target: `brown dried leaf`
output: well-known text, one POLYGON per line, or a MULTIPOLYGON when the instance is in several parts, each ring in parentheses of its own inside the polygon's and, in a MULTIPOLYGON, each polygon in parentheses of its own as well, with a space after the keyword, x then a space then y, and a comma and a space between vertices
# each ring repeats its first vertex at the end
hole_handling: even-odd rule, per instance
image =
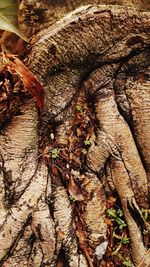
POLYGON ((108 198, 108 202, 113 203, 115 203, 117 200, 117 198, 111 196, 108 198))
POLYGON ((25 42, 17 35, 15 33, 4 31, 0 39, 0 42, 2 47, 2 51, 6 51, 4 52, 17 55, 21 55, 24 54, 28 52, 29 47, 28 45, 28 49, 25 42), (15 46, 14 44, 15 42, 15 46))
POLYGON ((6 58, 7 58, 11 61, 9 62, 8 63, 8 69, 13 72, 17 73, 20 77, 21 78, 24 85, 25 89, 29 90, 33 96, 36 100, 37 104, 41 111, 43 108, 44 96, 44 92, 43 88, 31 71, 25 66, 23 62, 16 57, 12 55, 8 55, 7 53, 6 58))
POLYGON ((110 226, 112 226, 112 221, 108 218, 104 218, 105 223, 110 226))
POLYGON ((63 239, 65 237, 65 233, 64 232, 59 230, 60 231, 57 231, 58 236, 63 239))
POLYGON ((82 132, 80 128, 77 128, 76 132, 77 130, 77 135, 79 138, 82 134, 82 132))
POLYGON ((69 136, 68 139, 70 144, 74 143, 74 139, 75 140, 73 136, 69 136))
POLYGON ((73 177, 71 176, 69 180, 68 187, 69 194, 77 201, 83 201, 84 199, 84 198, 82 194, 78 184, 74 181, 73 177))
POLYGON ((58 175, 58 169, 54 166, 52 166, 52 172, 54 175, 58 175))

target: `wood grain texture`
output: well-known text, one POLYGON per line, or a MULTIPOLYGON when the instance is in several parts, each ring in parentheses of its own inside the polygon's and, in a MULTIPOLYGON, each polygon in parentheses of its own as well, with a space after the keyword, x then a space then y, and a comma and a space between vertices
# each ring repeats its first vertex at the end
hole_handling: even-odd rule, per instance
POLYGON ((44 113, 39 117, 35 105, 31 100, 22 107, 20 116, 14 116, 11 121, 0 134, 0 182, 1 186, 0 197, 0 225, 0 266, 25 266, 36 267, 45 266, 98 267, 101 263, 100 249, 103 242, 108 242, 107 234, 108 226, 105 221, 107 204, 107 199, 110 195, 117 194, 126 220, 130 237, 131 256, 135 266, 149 266, 150 259, 149 252, 144 242, 142 229, 144 221, 141 209, 147 209, 148 203, 149 151, 149 102, 150 28, 150 13, 128 7, 102 5, 82 6, 72 11, 77 6, 84 2, 65 1, 63 6, 61 1, 31 1, 24 16, 26 23, 31 16, 33 4, 35 5, 33 17, 33 28, 29 25, 29 35, 38 31, 39 19, 42 14, 43 29, 32 39, 32 50, 28 59, 28 65, 42 85, 45 92, 44 113), (58 12, 51 22, 47 20, 51 10, 45 10, 45 5, 54 7, 58 12), (58 154, 55 159, 51 156, 54 147, 58 154), (89 146, 84 145, 90 131, 89 146), (77 155, 84 148, 85 155, 77 155), (45 142, 43 149, 41 141, 45 142), (80 110, 76 111, 79 104, 80 110), (50 139, 53 133, 53 141, 50 139))

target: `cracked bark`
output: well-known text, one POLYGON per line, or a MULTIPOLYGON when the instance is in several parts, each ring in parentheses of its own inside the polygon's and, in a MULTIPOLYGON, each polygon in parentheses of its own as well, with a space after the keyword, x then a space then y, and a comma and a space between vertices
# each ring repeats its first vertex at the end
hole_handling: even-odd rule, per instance
MULTIPOLYGON (((149 12, 139 11, 126 7, 93 5, 83 7, 70 13, 38 34, 34 41, 33 47, 28 60, 28 66, 34 73, 43 86, 45 93, 44 111, 42 115, 43 125, 40 125, 37 109, 31 100, 21 108, 21 116, 15 116, 8 125, 1 131, 0 140, 0 181, 1 185, 0 198, 0 266, 56 266, 62 254, 64 258, 64 266, 81 267, 100 265, 101 259, 98 251, 101 244, 107 240, 107 225, 105 221, 106 211, 106 198, 115 191, 119 196, 127 224, 131 242, 132 259, 135 266, 150 266, 150 255, 143 241, 141 228, 143 219, 140 209, 148 207, 148 182, 150 175, 149 128, 149 77, 150 55, 150 17, 149 12), (91 101, 93 106, 92 111, 96 116, 94 133, 96 138, 91 144, 85 162, 79 161, 73 170, 71 158, 67 163, 69 179, 65 177, 59 165, 56 174, 52 171, 51 167, 40 159, 39 152, 39 136, 49 124, 55 127, 55 132, 58 148, 63 152, 68 145, 70 150, 74 148, 68 140, 74 131, 74 124, 77 105, 88 106, 91 101), (78 201, 73 205, 69 197, 70 191, 69 186, 72 180, 79 182, 84 193, 82 197, 78 191, 78 201)), ((72 2, 66 1, 67 12, 73 9, 72 2)), ((43 27, 53 24, 46 21, 43 27)))

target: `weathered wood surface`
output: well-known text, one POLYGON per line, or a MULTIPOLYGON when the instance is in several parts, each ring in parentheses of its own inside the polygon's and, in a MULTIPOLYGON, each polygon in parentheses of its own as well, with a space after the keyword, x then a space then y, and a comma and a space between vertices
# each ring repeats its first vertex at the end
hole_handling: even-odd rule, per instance
POLYGON ((45 28, 46 28, 61 18, 66 14, 71 11, 84 5, 92 4, 92 5, 96 4, 119 5, 125 6, 129 6, 135 9, 142 10, 150 10, 150 4, 149 0, 114 0, 75 0, 77 1, 71 0, 22 0, 20 6, 19 15, 20 27, 24 34, 30 37, 35 33, 39 32, 40 29, 45 28))
POLYGON ((0 252, 1 266, 57 266, 59 255, 63 252, 67 266, 99 266, 100 262, 99 248, 102 243, 107 241, 107 225, 105 221, 106 199, 108 195, 115 191, 118 193, 128 226, 131 241, 132 259, 136 266, 149 266, 150 257, 142 239, 142 226, 143 220, 140 208, 148 208, 148 182, 150 175, 150 155, 149 146, 150 140, 149 76, 150 54, 150 16, 149 12, 138 11, 131 8, 105 5, 81 7, 70 13, 38 34, 34 41, 33 47, 28 60, 28 65, 42 84, 45 91, 45 109, 42 115, 44 127, 38 121, 38 113, 32 102, 22 108, 22 115, 15 117, 0 135, 1 147, 1 187, 0 252), (52 173, 39 158, 38 150, 39 142, 38 137, 43 129, 49 124, 55 125, 55 133, 58 147, 63 150, 68 146, 68 137, 72 133, 77 104, 88 105, 91 100, 96 117, 95 130, 96 140, 92 142, 88 152, 86 162, 80 162, 78 168, 74 170, 69 160, 68 164, 70 169, 69 183, 65 180, 61 172, 52 173), (71 190, 71 183, 75 183, 76 178, 78 178, 85 193, 86 202, 78 192, 81 219, 86 235, 86 243, 79 230, 80 219, 76 215, 75 206, 71 204, 68 194, 71 190), (88 255, 85 247, 89 246, 91 250, 88 255), (6 237, 9 236, 9 243, 6 237))

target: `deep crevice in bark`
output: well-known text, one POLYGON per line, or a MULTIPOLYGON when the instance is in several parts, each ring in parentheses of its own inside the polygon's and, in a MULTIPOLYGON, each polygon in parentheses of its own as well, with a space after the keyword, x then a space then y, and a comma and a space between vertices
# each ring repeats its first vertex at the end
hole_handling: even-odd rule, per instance
MULTIPOLYGON (((120 7, 85 7, 60 21, 53 32, 51 26, 47 31, 34 45, 30 57, 30 67, 44 87, 45 93, 45 108, 46 114, 42 114, 45 125, 41 127, 33 122, 38 120, 37 111, 30 102, 23 110, 22 118, 13 118, 10 139, 9 138, 9 125, 4 130, 9 141, 6 147, 4 137, 0 135, 4 161, 7 165, 6 169, 12 171, 12 180, 16 186, 16 198, 12 206, 13 213, 12 228, 16 226, 17 239, 14 233, 9 233, 14 245, 5 244, 0 250, 2 257, 2 266, 16 266, 16 262, 20 259, 20 266, 57 266, 57 263, 67 266, 76 267, 98 266, 103 263, 100 246, 104 245, 104 255, 108 244, 108 225, 106 221, 106 213, 109 196, 114 196, 117 191, 126 220, 131 241, 132 257, 136 267, 144 261, 143 266, 148 266, 149 256, 145 245, 142 239, 141 226, 143 217, 137 203, 142 207, 147 206, 147 176, 143 167, 138 151, 141 151, 135 140, 136 131, 124 114, 120 106, 121 100, 116 100, 114 84, 121 70, 124 74, 124 66, 134 64, 133 58, 138 58, 138 62, 141 63, 140 59, 149 48, 149 14, 120 7), (16 125, 22 125, 18 132, 23 129, 20 140, 27 140, 21 152, 22 143, 18 145, 20 156, 17 163, 11 166, 12 157, 8 158, 9 149, 14 149, 14 157, 19 156, 15 149, 19 140, 13 139, 16 125), (24 227, 23 222, 27 221, 28 216, 32 216, 32 220, 28 223, 28 227, 24 227), (23 179, 20 173, 19 163, 22 167, 23 179), (37 140, 40 133, 40 146, 37 140), (27 256, 24 250, 27 243, 27 256), (23 158, 26 163, 23 168, 23 158), (6 252, 13 249, 13 253, 6 252), (34 110, 29 112, 29 108, 34 110), (23 117, 26 122, 22 122, 23 117)), ((10 212, 9 207, 5 208, 1 201, 2 226, 8 227, 10 212)), ((132 75, 127 68, 125 83, 132 83, 132 75)), ((3 189, 0 195, 1 200, 7 188, 2 184, 7 177, 2 176, 1 183, 3 189)), ((132 112, 134 102, 130 99, 131 104, 129 108, 132 112)), ((147 63, 143 63, 142 69, 146 68, 147 63)), ((129 91, 124 95, 128 98, 129 91)), ((140 94, 134 98, 140 99, 140 94)), ((143 79, 148 80, 147 76, 143 79)))

